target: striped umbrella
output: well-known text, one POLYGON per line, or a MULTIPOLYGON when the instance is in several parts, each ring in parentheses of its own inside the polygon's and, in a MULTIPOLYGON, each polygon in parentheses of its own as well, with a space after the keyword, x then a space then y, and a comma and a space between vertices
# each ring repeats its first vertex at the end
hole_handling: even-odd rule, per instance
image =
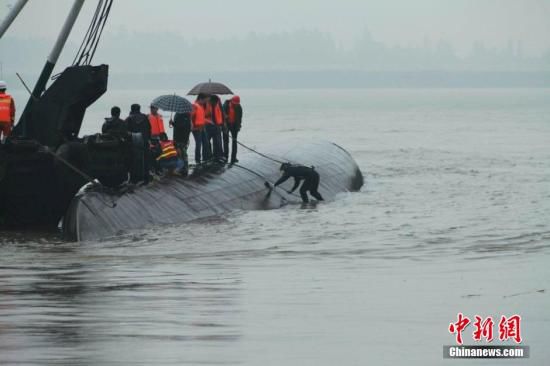
POLYGON ((182 97, 175 94, 170 95, 162 95, 154 99, 150 104, 162 110, 167 111, 178 113, 192 113, 192 103, 186 99, 182 97))

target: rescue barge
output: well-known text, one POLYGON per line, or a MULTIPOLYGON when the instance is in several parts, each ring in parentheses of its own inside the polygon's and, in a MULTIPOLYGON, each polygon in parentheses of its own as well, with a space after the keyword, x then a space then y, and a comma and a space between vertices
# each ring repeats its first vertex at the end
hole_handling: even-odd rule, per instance
MULTIPOLYGON (((49 227, 56 228, 61 221, 64 234, 68 240, 93 240, 113 236, 125 231, 154 225, 182 223, 239 209, 273 209, 292 202, 300 202, 300 198, 283 190, 266 187, 265 182, 275 182, 279 175, 279 165, 264 155, 250 153, 240 154, 240 163, 232 166, 214 164, 187 177, 170 176, 147 185, 137 186, 125 184, 129 177, 134 181, 143 180, 144 144, 140 134, 130 134, 124 139, 100 134, 78 137, 87 107, 94 103, 107 89, 108 65, 91 66, 91 61, 113 1, 99 1, 96 13, 73 65, 64 70, 47 89, 46 85, 60 53, 85 0, 75 0, 63 27, 13 133, 4 144, 0 144, 0 226, 27 229, 49 227)), ((315 166, 321 177, 320 191, 329 201, 339 192, 359 190, 363 183, 362 174, 352 157, 342 148, 330 142, 320 142, 301 146, 292 144, 290 149, 265 147, 262 151, 286 161, 315 166)), ((19 0, 0 27, 0 38, 27 1, 19 0)))

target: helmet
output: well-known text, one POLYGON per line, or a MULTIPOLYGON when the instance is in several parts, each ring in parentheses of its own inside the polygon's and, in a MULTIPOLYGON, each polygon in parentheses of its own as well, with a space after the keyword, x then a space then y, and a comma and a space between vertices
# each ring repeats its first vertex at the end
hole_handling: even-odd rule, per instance
POLYGON ((5 81, 0 80, 0 89, 7 89, 7 85, 5 81))
POLYGON ((240 104, 240 97, 237 95, 236 95, 232 97, 231 101, 235 104, 240 104))

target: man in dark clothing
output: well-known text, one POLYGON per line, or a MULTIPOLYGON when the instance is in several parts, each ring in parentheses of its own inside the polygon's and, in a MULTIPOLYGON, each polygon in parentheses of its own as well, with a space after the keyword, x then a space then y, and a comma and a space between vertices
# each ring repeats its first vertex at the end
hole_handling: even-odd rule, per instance
POLYGON ((114 106, 111 110, 111 118, 105 118, 105 121, 102 127, 102 134, 109 134, 118 137, 123 138, 127 137, 128 131, 126 126, 126 122, 120 119, 121 110, 118 106, 114 106))
POLYGON ((313 167, 308 167, 300 165, 292 165, 289 163, 282 163, 280 170, 284 173, 281 177, 274 185, 275 187, 289 179, 291 177, 293 177, 295 181, 293 188, 287 193, 293 193, 303 179, 304 181, 300 189, 300 194, 304 204, 309 202, 307 191, 315 198, 320 201, 323 201, 323 197, 317 192, 320 179, 319 174, 315 171, 313 167))
POLYGON ((151 127, 147 115, 140 112, 140 104, 132 104, 129 116, 127 117, 126 122, 128 132, 135 133, 141 133, 145 144, 149 147, 149 142, 151 135, 151 127))
POLYGON ((178 152, 179 157, 186 162, 188 161, 187 149, 188 149, 191 131, 191 113, 175 113, 173 122, 171 119, 170 124, 173 128, 173 140, 175 145, 178 152))
POLYGON ((144 146, 144 172, 145 182, 148 182, 150 179, 150 171, 152 164, 152 157, 151 152, 149 147, 150 143, 151 133, 151 127, 147 115, 140 112, 140 104, 132 104, 129 116, 125 120, 128 132, 133 133, 139 133, 142 135, 144 146))
POLYGON ((176 144, 180 144, 186 146, 189 144, 189 140, 191 131, 191 113, 175 113, 173 121, 170 121, 170 126, 174 127, 173 135, 173 139, 176 144))
POLYGON ((237 157, 237 135, 241 128, 242 122, 243 110, 240 101, 240 97, 236 95, 230 100, 225 100, 223 107, 226 122, 223 131, 223 149, 226 160, 229 158, 229 133, 231 133, 232 144, 231 153, 231 164, 238 162, 237 157))

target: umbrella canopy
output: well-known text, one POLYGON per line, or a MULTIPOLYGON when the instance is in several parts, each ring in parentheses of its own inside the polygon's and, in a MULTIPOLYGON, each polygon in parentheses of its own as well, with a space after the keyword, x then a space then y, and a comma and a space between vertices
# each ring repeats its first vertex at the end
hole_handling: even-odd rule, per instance
POLYGON ((191 113, 193 108, 192 103, 186 99, 177 95, 174 94, 170 95, 162 95, 154 99, 151 103, 151 105, 163 110, 178 113, 191 113))
POLYGON ((221 83, 208 81, 208 82, 199 83, 188 92, 188 95, 192 95, 205 94, 212 95, 216 94, 220 95, 229 94, 233 94, 233 92, 225 85, 221 83))

